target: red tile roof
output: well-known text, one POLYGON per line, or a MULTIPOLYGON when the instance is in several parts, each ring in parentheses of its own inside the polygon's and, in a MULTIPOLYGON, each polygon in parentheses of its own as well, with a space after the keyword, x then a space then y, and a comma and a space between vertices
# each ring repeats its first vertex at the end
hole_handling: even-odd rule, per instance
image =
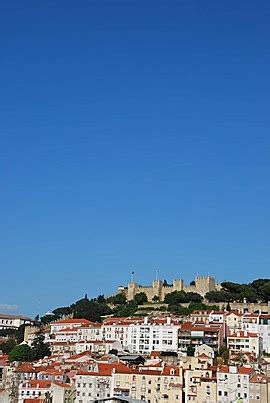
POLYGON ((257 337, 255 338, 259 337, 259 334, 255 333, 247 332, 240 330, 238 331, 237 331, 229 335, 228 334, 228 338, 244 338, 257 337))

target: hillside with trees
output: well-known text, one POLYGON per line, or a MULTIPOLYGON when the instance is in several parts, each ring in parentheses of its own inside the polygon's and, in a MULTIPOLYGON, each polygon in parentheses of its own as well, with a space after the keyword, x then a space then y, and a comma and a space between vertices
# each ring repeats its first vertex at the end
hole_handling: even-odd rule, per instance
POLYGON ((250 303, 263 302, 268 302, 270 299, 270 279, 259 279, 247 284, 242 284, 231 282, 226 281, 221 283, 222 290, 218 291, 213 291, 206 293, 205 298, 211 303, 226 302, 242 302, 245 300, 250 303))

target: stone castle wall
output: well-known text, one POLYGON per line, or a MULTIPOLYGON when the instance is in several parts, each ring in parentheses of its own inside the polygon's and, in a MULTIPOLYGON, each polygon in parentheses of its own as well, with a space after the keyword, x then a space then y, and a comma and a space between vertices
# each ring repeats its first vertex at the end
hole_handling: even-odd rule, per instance
POLYGON ((178 279, 174 280, 172 285, 163 285, 163 282, 159 280, 154 280, 151 286, 141 286, 137 283, 133 281, 128 284, 128 287, 119 287, 117 292, 121 292, 125 294, 128 300, 133 300, 137 293, 144 292, 150 302, 156 295, 160 301, 163 301, 166 295, 174 291, 195 292, 203 296, 210 291, 219 290, 219 285, 215 283, 215 279, 210 276, 199 277, 198 275, 195 280, 195 285, 191 285, 185 286, 183 279, 178 279))

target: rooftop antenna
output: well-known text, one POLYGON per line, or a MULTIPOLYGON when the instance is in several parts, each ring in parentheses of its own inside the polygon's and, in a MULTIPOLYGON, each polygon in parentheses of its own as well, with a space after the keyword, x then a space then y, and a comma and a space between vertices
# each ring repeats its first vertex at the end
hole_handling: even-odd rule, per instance
POLYGON ((135 272, 133 271, 131 271, 131 282, 134 282, 134 276, 135 272))
POLYGON ((159 274, 159 270, 157 267, 156 269, 156 282, 158 279, 159 274))

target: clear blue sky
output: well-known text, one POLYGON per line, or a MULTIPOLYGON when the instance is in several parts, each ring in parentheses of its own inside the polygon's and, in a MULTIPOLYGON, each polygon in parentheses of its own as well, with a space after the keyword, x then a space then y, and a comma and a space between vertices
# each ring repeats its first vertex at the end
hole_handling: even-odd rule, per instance
POLYGON ((1 1, 0 24, 1 59, 0 124, 0 226, 0 256, 1 278, 0 312, 6 305, 18 305, 17 312, 35 315, 40 305, 40 313, 71 303, 86 293, 90 296, 112 293, 118 285, 128 283, 132 269, 138 282, 150 283, 158 266, 161 279, 184 278, 187 283, 198 274, 212 274, 220 281, 227 279, 242 282, 269 276, 270 254, 270 158, 269 72, 270 68, 270 1, 177 1, 139 0, 21 1, 1 1))

